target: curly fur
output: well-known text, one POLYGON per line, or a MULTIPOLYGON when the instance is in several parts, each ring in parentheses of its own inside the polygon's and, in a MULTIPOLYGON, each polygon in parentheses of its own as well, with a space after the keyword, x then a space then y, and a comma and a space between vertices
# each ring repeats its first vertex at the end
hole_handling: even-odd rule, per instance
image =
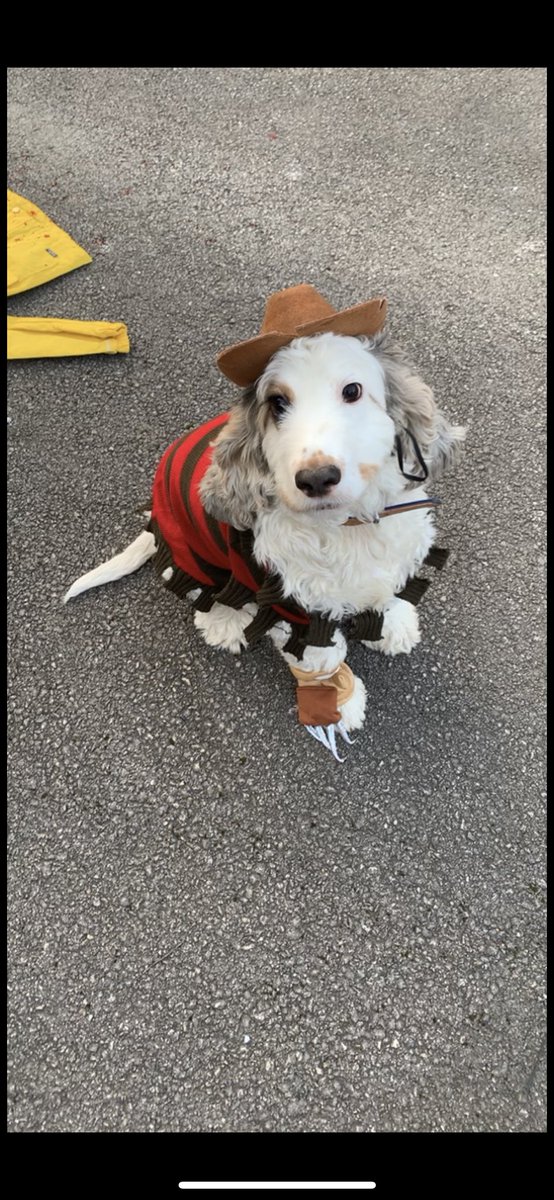
MULTIPOLYGON (((331 333, 296 340, 275 356, 258 382, 246 389, 233 409, 227 426, 217 440, 212 465, 202 484, 202 500, 207 510, 218 519, 228 521, 238 528, 252 527, 254 516, 274 506, 276 495, 275 482, 264 451, 264 438, 269 420, 263 404, 277 363, 316 342, 330 345, 330 340, 360 344, 380 369, 384 383, 384 403, 402 443, 405 462, 409 462, 413 454, 409 433, 416 439, 422 451, 431 478, 437 478, 457 462, 465 435, 464 427, 451 424, 436 403, 432 390, 419 375, 406 352, 385 331, 372 338, 342 338, 331 333)), ((405 479, 403 490, 412 489, 418 485, 405 479)))
MULTIPOLYGON (((310 612, 322 612, 335 619, 371 608, 384 613, 382 641, 365 645, 387 654, 409 653, 420 640, 418 616, 411 604, 394 596, 418 569, 435 539, 434 519, 429 509, 417 509, 372 523, 383 507, 400 503, 409 489, 411 499, 427 497, 424 488, 402 475, 395 451, 395 437, 401 437, 406 472, 413 459, 412 437, 416 439, 432 478, 457 461, 465 433, 463 428, 451 424, 405 352, 384 332, 370 340, 325 333, 293 341, 273 356, 257 383, 244 391, 214 444, 213 459, 201 485, 201 500, 207 512, 239 529, 253 529, 255 557, 265 568, 280 575, 284 593, 310 612), (323 494, 311 494, 301 486, 302 473, 316 469, 334 467, 333 479, 323 494), (351 404, 347 387, 355 382, 360 393, 351 404), (363 523, 345 526, 346 518, 355 516, 363 523)), ((245 644, 244 629, 256 607, 250 604, 239 612, 218 603, 209 612, 196 614, 195 623, 209 644, 238 653, 245 644)), ((154 553, 152 534, 142 534, 126 552, 76 582, 65 598, 133 570, 154 553)), ((346 643, 339 632, 330 647, 307 647, 301 664, 332 673, 345 657, 346 643)), ((341 713, 347 730, 360 726, 365 708, 365 688, 358 678, 353 698, 341 713)), ((282 655, 290 627, 283 621, 268 634, 282 655)))
MULTIPOLYGON (((435 539, 434 520, 429 510, 418 510, 376 523, 344 528, 347 514, 368 520, 387 504, 399 503, 407 489, 413 498, 426 497, 422 486, 402 476, 393 449, 396 434, 402 439, 405 467, 414 458, 410 433, 421 449, 431 478, 457 462, 466 430, 450 423, 404 350, 384 332, 373 338, 344 338, 330 333, 296 340, 275 355, 256 384, 246 390, 232 411, 230 423, 215 444, 213 462, 203 481, 202 496, 205 507, 217 517, 254 528, 257 560, 281 574, 285 590, 307 609, 321 611, 337 618, 371 607, 384 613, 383 640, 366 645, 388 655, 409 652, 420 640, 418 615, 412 604, 394 597, 420 565, 435 539), (298 465, 317 454, 341 466, 342 481, 332 492, 336 507, 310 501, 295 490, 294 480, 298 465), (364 402, 351 408, 341 403, 341 385, 364 374, 364 402), (275 391, 284 393, 290 404, 283 419, 275 423, 268 409, 268 400, 275 391), (339 492, 349 472, 355 478, 360 452, 364 455, 367 479, 341 497, 339 492), (345 428, 353 419, 353 436, 345 436, 345 428)), ((344 656, 343 642, 339 639, 324 651, 308 646, 303 661, 316 661, 332 672, 344 656)), ((355 715, 343 714, 347 728, 354 728, 364 714, 360 681, 355 715)), ((280 653, 288 633, 284 624, 269 634, 280 653)), ((237 644, 236 617, 229 611, 229 646, 237 644)), ((218 644, 222 644, 222 616, 218 616, 218 644)))
POLYGON ((465 428, 451 424, 437 406, 432 390, 419 375, 408 354, 392 339, 387 331, 382 331, 368 343, 368 347, 382 367, 385 378, 387 408, 394 421, 396 430, 401 439, 405 457, 409 457, 412 450, 407 431, 414 436, 422 451, 431 477, 436 478, 457 462, 465 435, 465 428))
POLYGON ((242 530, 251 527, 252 515, 271 505, 272 497, 272 484, 267 462, 262 449, 263 426, 261 422, 256 386, 251 386, 243 392, 240 402, 233 407, 227 424, 219 436, 208 478, 201 484, 201 495, 204 506, 216 519, 225 521, 242 530))

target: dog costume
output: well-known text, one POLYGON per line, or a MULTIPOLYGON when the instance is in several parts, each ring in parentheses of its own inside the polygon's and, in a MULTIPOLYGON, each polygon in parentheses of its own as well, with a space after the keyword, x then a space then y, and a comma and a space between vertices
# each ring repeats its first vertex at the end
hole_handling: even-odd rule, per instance
MULTIPOLYGON (((148 527, 157 542, 154 566, 168 590, 180 597, 200 588, 192 604, 200 611, 209 611, 215 601, 240 610, 247 602, 255 601, 258 611, 243 632, 249 646, 280 621, 287 621, 293 629, 283 649, 298 659, 298 666, 290 666, 297 683, 298 720, 336 755, 334 727, 349 741, 341 722, 339 707, 351 697, 354 685, 351 669, 343 662, 332 675, 304 670, 301 665, 305 646, 331 646, 335 631, 340 627, 347 639, 376 641, 382 637, 383 614, 370 609, 341 621, 327 617, 324 612, 306 612, 283 593, 280 577, 259 565, 253 554, 253 530, 239 531, 204 511, 198 490, 212 459, 213 443, 229 417, 225 412, 176 440, 165 452, 155 474, 148 527)), ((328 331, 349 335, 377 333, 386 317, 386 300, 380 298, 338 313, 310 285, 299 285, 269 297, 260 335, 222 351, 217 360, 220 370, 237 385, 247 386, 257 379, 276 350, 298 337, 328 331)), ((413 576, 398 596, 416 605, 429 585, 430 580, 413 576)), ((388 507, 378 517, 439 503, 436 497, 388 507)), ((424 563, 441 569, 449 551, 432 547, 424 563)), ((416 443, 414 449, 424 476, 406 476, 420 482, 428 473, 416 443)), ((404 471, 399 438, 395 448, 404 471)), ((344 524, 360 523, 354 517, 344 524)))

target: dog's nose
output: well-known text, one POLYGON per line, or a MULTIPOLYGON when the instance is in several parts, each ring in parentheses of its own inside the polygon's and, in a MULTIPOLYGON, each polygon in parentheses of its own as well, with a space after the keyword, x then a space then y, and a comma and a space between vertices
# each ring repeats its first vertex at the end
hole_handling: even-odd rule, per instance
POLYGON ((304 469, 297 472, 295 476, 296 487, 310 497, 320 497, 325 495, 341 480, 341 473, 338 467, 333 464, 329 464, 316 469, 304 469))

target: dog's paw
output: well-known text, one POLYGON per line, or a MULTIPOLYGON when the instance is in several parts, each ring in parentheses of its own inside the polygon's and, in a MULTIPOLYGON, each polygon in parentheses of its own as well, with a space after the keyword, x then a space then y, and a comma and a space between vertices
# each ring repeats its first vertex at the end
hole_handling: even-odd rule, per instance
POLYGON ((386 606, 384 613, 384 617, 381 640, 375 641, 364 641, 364 645, 387 655, 396 655, 402 653, 408 654, 421 640, 417 610, 411 603, 395 596, 386 606))
POLYGON ((238 654, 247 644, 244 632, 246 626, 250 624, 253 614, 251 610, 256 611, 256 605, 249 605, 239 610, 233 609, 216 601, 208 612, 196 611, 194 615, 194 624, 201 633, 208 645, 238 654))
POLYGON ((289 665, 298 666, 305 671, 314 671, 331 674, 335 671, 346 658, 347 646, 344 636, 341 631, 337 629, 332 636, 332 643, 328 646, 319 646, 309 645, 305 646, 301 659, 297 659, 293 654, 284 652, 283 656, 289 665))
POLYGON ((362 727, 364 721, 366 705, 367 695, 365 687, 360 677, 354 676, 354 692, 350 699, 343 704, 338 706, 345 729, 349 732, 362 727))
POLYGON ((273 643, 279 652, 282 652, 284 646, 288 640, 292 632, 290 623, 283 621, 279 621, 276 625, 271 627, 267 632, 266 635, 273 643))

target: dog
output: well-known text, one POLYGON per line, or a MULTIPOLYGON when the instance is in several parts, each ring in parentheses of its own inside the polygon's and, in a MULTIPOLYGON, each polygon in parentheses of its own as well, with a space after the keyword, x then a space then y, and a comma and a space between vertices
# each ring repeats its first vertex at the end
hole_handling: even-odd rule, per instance
POLYGON ((337 313, 311 285, 299 285, 269 297, 261 333, 220 353, 219 369, 243 389, 232 409, 171 445, 156 472, 148 525, 125 551, 77 580, 65 595, 64 602, 91 588, 133 572, 152 557, 166 586, 195 604, 194 623, 208 645, 238 653, 259 636, 268 635, 295 675, 300 721, 337 756, 335 729, 345 738, 363 725, 366 703, 365 684, 346 667, 347 639, 353 635, 369 649, 388 655, 407 654, 421 641, 416 602, 427 583, 415 574, 426 561, 442 566, 435 544, 434 498, 428 495, 427 485, 458 460, 466 430, 449 422, 407 355, 384 328, 386 305, 382 298, 337 313))

